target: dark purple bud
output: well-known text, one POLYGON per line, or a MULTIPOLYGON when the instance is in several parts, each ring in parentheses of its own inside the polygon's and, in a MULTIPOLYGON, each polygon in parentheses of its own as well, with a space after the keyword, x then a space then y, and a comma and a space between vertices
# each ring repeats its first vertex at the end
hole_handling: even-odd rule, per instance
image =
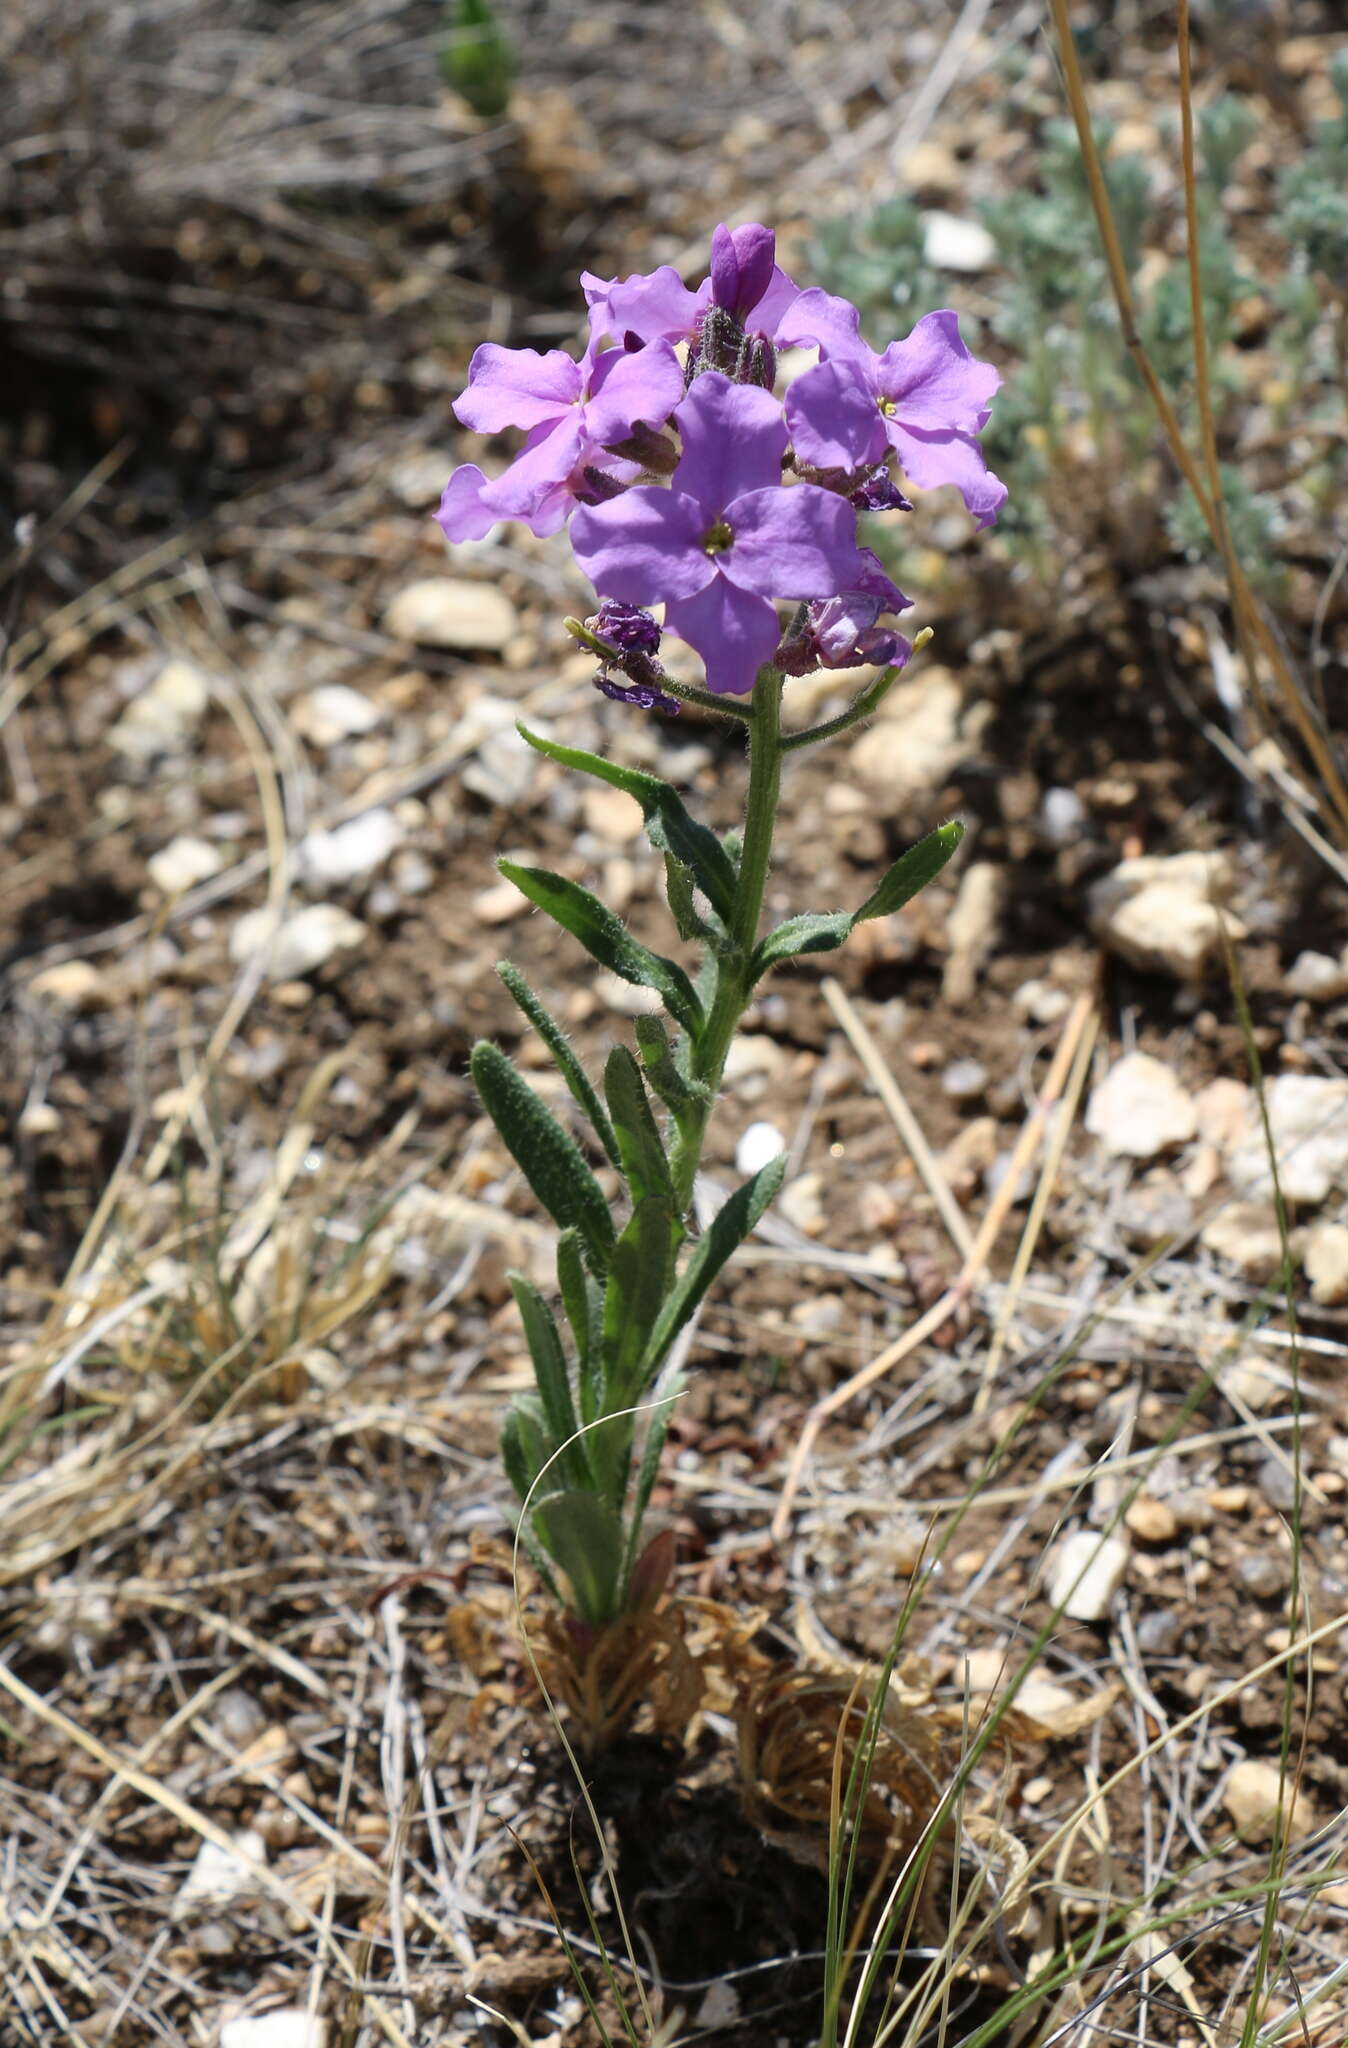
POLYGON ((661 643, 661 628, 649 612, 639 607, 617 600, 603 599, 597 613, 585 622, 589 630, 619 652, 655 655, 661 643))
POLYGON ((608 444, 609 452, 623 459, 634 461, 653 474, 664 476, 672 475, 679 459, 679 452, 667 436, 643 422, 635 422, 628 436, 620 442, 608 444))
POLYGON ((760 336, 749 344, 746 381, 760 386, 769 392, 773 390, 776 380, 776 353, 770 341, 760 336))
POLYGON ((713 231, 711 255, 711 277, 713 302, 728 311, 742 324, 763 298, 772 282, 775 263, 775 237, 772 231, 758 223, 751 223, 732 231, 721 225, 713 231))
POLYGON ((714 303, 702 316, 697 335, 697 365, 694 375, 707 370, 717 370, 734 379, 741 368, 745 343, 744 330, 732 313, 714 303))
POLYGON ((593 677, 594 686, 603 694, 614 701, 625 703, 647 711, 653 710, 663 716, 678 716, 681 709, 677 700, 649 685, 630 686, 617 683, 602 670, 593 677))
POLYGON ((586 465, 582 472, 582 483, 573 491, 577 501, 582 504, 599 504, 616 498, 622 494, 626 487, 623 483, 592 465, 586 465))
POLYGON ((912 511, 912 504, 899 490, 888 471, 880 468, 848 491, 849 502, 859 510, 876 512, 895 510, 912 511))

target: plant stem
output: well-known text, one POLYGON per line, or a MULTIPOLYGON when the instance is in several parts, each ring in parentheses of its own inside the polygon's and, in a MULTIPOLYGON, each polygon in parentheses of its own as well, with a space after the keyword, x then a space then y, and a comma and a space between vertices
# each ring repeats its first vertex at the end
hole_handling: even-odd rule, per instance
POLYGON ((750 769, 743 848, 729 933, 732 951, 721 963, 715 998, 696 1054, 695 1077, 706 1093, 684 1120, 672 1165, 676 1196, 682 1210, 690 1201, 708 1121, 732 1039, 751 994, 750 963, 762 914, 780 787, 782 754, 781 723, 782 675, 773 668, 763 667, 755 684, 749 733, 750 769))

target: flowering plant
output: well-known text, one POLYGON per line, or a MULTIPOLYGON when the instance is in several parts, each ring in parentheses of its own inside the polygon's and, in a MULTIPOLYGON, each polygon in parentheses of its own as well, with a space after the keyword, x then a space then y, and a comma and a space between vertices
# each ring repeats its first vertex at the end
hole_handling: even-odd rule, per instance
POLYGON ((954 854, 962 828, 942 825, 897 860, 858 909, 799 914, 759 936, 784 757, 852 726, 876 707, 915 648, 890 621, 910 604, 858 536, 858 515, 911 509, 904 487, 957 486, 979 527, 993 521, 1006 491, 985 466, 978 441, 999 378, 965 349, 953 311, 933 311, 880 355, 861 341, 856 308, 819 290, 802 290, 777 266, 773 233, 758 225, 714 231, 709 278, 692 291, 671 267, 609 283, 584 274, 590 337, 582 358, 486 344, 476 351, 456 415, 477 431, 524 430, 524 447, 499 477, 465 464, 448 481, 438 518, 450 542, 479 538, 503 518, 548 535, 570 520, 573 554, 600 594, 596 613, 567 627, 598 659, 597 686, 611 698, 671 716, 689 698, 747 727, 750 769, 744 831, 722 838, 693 818, 669 782, 519 729, 540 754, 630 793, 665 864, 667 900, 679 937, 703 949, 697 974, 639 943, 616 914, 574 881, 505 860, 500 870, 609 970, 656 993, 666 1015, 637 1018, 637 1051, 614 1047, 597 1090, 555 1020, 511 964, 497 971, 548 1049, 623 1189, 615 1214, 577 1141, 494 1044, 475 1047, 471 1073, 504 1141, 558 1228, 557 1277, 563 1319, 522 1275, 512 1280, 533 1362, 536 1390, 512 1405, 503 1432, 503 1462, 526 1511, 520 1532, 554 1597, 564 1575, 573 1624, 589 1632, 651 1599, 668 1564, 664 1546, 640 1547, 641 1529, 679 1380, 670 1355, 720 1268, 757 1224, 784 1176, 779 1157, 740 1187, 699 1235, 692 1214, 693 1183, 730 1043, 758 983, 777 961, 839 948, 859 922, 899 910, 954 854), (781 730, 783 677, 861 665, 877 671, 840 716, 790 735, 781 730), (706 690, 672 678, 658 658, 664 632, 688 642, 704 663, 706 690), (820 359, 777 396, 779 351, 814 348, 820 359))

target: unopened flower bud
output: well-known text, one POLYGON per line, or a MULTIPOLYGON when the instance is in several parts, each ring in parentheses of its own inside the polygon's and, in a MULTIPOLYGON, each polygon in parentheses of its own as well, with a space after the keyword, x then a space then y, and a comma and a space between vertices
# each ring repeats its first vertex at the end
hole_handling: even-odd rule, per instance
POLYGON ((584 622, 592 633, 620 653, 642 653, 653 656, 658 650, 661 640, 661 628, 648 610, 617 600, 606 599, 601 602, 598 612, 584 622))
POLYGON ((859 510, 875 512, 895 510, 911 511, 914 507, 898 488, 888 471, 881 467, 848 492, 849 502, 859 510))
POLYGON ((650 685, 627 685, 617 683, 602 669, 592 679, 595 687, 608 698, 646 710, 652 710, 663 716, 678 716, 681 708, 678 701, 650 685))

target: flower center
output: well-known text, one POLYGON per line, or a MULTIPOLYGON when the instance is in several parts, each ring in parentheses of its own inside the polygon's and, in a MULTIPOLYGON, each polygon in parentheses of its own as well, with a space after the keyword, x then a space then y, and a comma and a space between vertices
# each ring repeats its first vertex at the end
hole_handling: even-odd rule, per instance
POLYGON ((895 401, 888 397, 882 395, 877 401, 879 411, 886 416, 893 416, 897 409, 895 401))
POLYGON ((713 523, 704 536, 703 545, 704 551, 709 555, 714 556, 726 551, 733 545, 733 532, 729 525, 723 518, 713 523))

